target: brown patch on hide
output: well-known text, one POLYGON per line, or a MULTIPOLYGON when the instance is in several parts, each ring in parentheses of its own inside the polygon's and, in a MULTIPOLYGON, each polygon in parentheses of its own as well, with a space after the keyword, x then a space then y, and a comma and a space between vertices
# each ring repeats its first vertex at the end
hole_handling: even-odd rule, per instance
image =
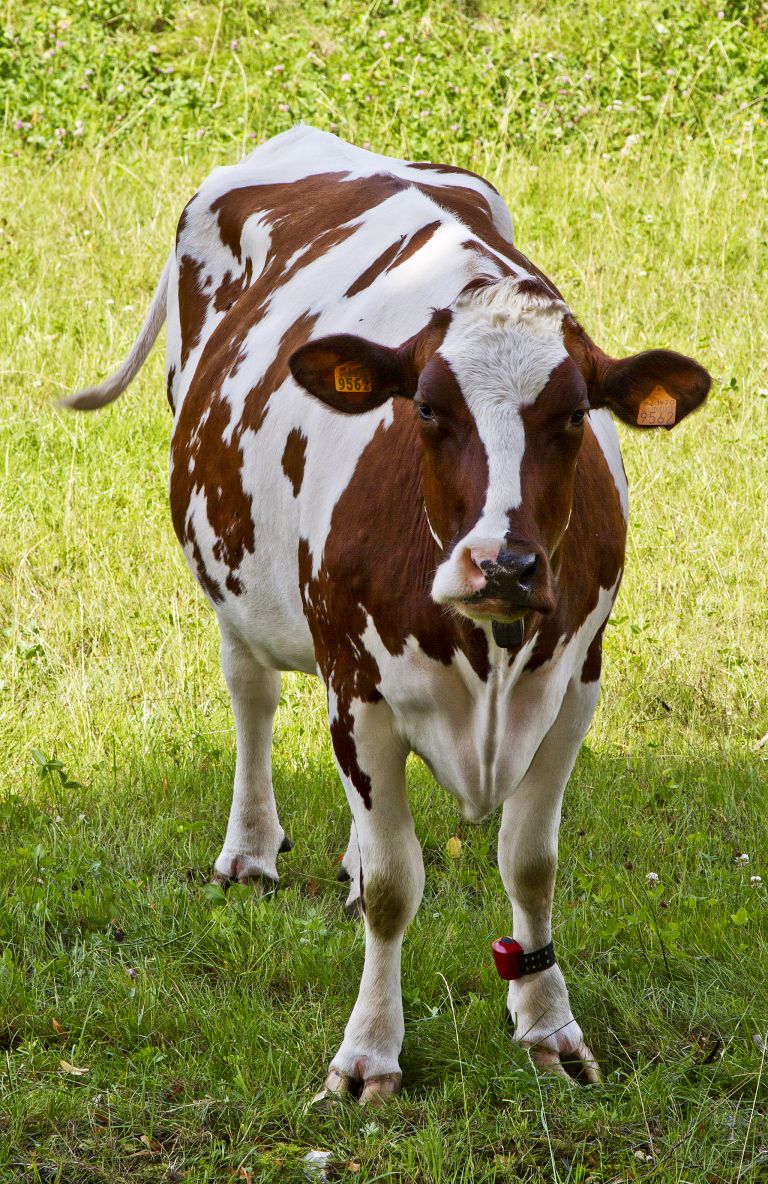
POLYGON ((380 275, 388 270, 402 248, 407 236, 403 235, 394 242, 389 245, 360 275, 350 286, 344 294, 346 298, 350 298, 369 287, 380 275))
POLYGON ((351 709, 354 700, 366 703, 377 702, 382 698, 378 688, 380 673, 375 659, 362 646, 361 639, 366 623, 364 610, 338 586, 324 564, 316 576, 312 576, 312 561, 307 540, 299 540, 298 557, 300 587, 305 613, 312 632, 318 666, 326 685, 335 698, 335 714, 331 721, 330 732, 335 754, 340 768, 359 792, 367 809, 371 808, 371 777, 359 766, 354 735, 354 722, 351 709), (348 615, 340 622, 338 614, 341 603, 348 615))
POLYGON ((437 354, 425 369, 419 386, 418 399, 427 402, 437 418, 437 425, 425 424, 421 430, 423 449, 423 494, 430 523, 444 545, 467 534, 478 520, 485 504, 488 486, 488 461, 484 446, 461 389, 449 365, 441 356, 437 354), (450 431, 442 430, 443 423, 450 426, 450 431))
POLYGON ((193 525, 191 521, 187 525, 185 537, 191 548, 198 579, 205 592, 214 603, 220 603, 224 598, 219 584, 210 574, 207 569, 201 552, 193 525))
POLYGON ((217 312, 228 311, 239 297, 248 287, 251 281, 252 269, 251 259, 247 259, 242 274, 236 277, 230 270, 226 272, 216 292, 214 299, 214 307, 217 312))
POLYGON ((438 219, 427 224, 413 233, 389 269, 391 271, 403 264, 424 247, 434 234, 445 223, 438 219))
POLYGON ((304 473, 307 439, 300 429, 294 428, 288 435, 283 453, 281 462, 284 473, 291 483, 294 497, 298 496, 302 485, 304 473))
MULTIPOLYGON (((611 588, 622 575, 625 552, 626 526, 616 485, 607 463, 589 423, 585 420, 584 437, 577 459, 570 522, 552 561, 556 588, 556 609, 550 616, 529 622, 527 636, 538 627, 538 637, 526 669, 536 669, 552 657, 559 642, 567 642, 578 630, 598 604, 600 589, 611 588)), ((596 670, 599 640, 590 646, 584 668, 588 674, 596 670)))
POLYGON ((600 677, 602 664, 602 642, 605 627, 605 623, 599 630, 589 645, 581 673, 581 683, 588 683, 597 681, 600 677))
POLYGON ((486 179, 473 171, 458 166, 441 164, 434 164, 427 162, 408 162, 408 169, 420 170, 449 175, 456 174, 467 176, 481 182, 484 186, 497 195, 499 191, 486 179))
POLYGON ((179 262, 178 277, 178 289, 179 317, 181 333, 181 369, 185 367, 190 353, 199 343, 210 300, 203 290, 201 275, 204 264, 187 254, 183 254, 179 262))
POLYGON ((174 382, 176 374, 176 365, 171 365, 168 369, 166 381, 166 388, 167 400, 172 411, 174 411, 175 407, 173 393, 174 382))

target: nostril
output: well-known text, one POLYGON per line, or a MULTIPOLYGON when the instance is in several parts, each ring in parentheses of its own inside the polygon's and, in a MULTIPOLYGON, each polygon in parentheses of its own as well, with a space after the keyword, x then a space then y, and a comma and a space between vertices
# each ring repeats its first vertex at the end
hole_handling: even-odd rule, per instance
POLYGON ((517 550, 511 547, 505 547, 499 554, 497 562, 507 575, 512 576, 519 583, 523 585, 533 580, 538 568, 538 556, 534 553, 517 550))
POLYGON ((518 576, 521 582, 532 579, 535 573, 537 566, 537 556, 533 555, 521 556, 519 561, 518 576))

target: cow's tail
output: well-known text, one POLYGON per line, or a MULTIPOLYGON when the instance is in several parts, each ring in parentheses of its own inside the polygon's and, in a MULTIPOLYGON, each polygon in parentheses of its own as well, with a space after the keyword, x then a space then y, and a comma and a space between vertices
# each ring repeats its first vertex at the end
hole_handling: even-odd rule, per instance
POLYGON ((67 408, 88 411, 101 408, 118 398, 134 378, 144 363, 158 335, 166 317, 168 284, 173 256, 171 252, 166 262, 142 328, 128 355, 119 368, 99 385, 82 389, 60 400, 59 405, 67 408))

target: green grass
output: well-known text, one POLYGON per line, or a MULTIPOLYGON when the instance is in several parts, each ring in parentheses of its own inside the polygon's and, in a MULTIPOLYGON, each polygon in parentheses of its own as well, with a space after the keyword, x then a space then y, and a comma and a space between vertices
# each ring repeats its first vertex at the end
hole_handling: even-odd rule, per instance
POLYGON ((762 96, 768 39, 758 9, 601 5, 427 5, 183 6, 99 0, 98 13, 8 4, 0 66, 5 115, 0 182, 0 625, 4 628, 0 680, 0 1181, 119 1182, 305 1179, 301 1158, 312 1148, 330 1149, 338 1178, 363 1181, 755 1182, 768 1176, 766 1067, 752 1036, 768 1029, 766 886, 752 888, 750 875, 768 876, 765 824, 768 640, 766 159, 762 96), (628 573, 607 639, 603 698, 565 801, 554 930, 576 1013, 606 1072, 605 1086, 574 1093, 536 1077, 502 1024, 503 990, 490 961, 488 940, 510 927, 494 858, 495 820, 471 829, 416 760, 409 771, 414 811, 428 869, 424 903, 405 940, 404 1095, 387 1110, 369 1114, 344 1104, 328 1117, 304 1109, 340 1040, 363 962, 361 929, 344 920, 333 864, 346 842, 347 810, 333 769, 319 684, 286 676, 275 732, 275 784, 282 817, 296 848, 281 860, 284 888, 268 902, 234 889, 225 903, 203 890, 224 831, 234 764, 234 731, 218 662, 216 627, 174 541, 165 499, 169 424, 159 348, 127 396, 103 414, 84 419, 55 412, 52 398, 101 376, 123 356, 143 317, 182 206, 210 167, 302 117, 384 150, 473 163, 490 174, 510 201, 520 247, 553 276, 596 341, 615 354, 661 345, 693 352, 719 380, 706 410, 670 435, 621 432, 632 500, 628 573), (364 100, 378 69, 381 26, 430 58, 420 86, 399 63, 373 106, 364 100), (564 72, 591 108, 578 122, 555 110, 564 72), (52 76, 41 53, 68 18, 52 76), (175 73, 142 73, 154 43, 175 73), (98 72, 100 92, 78 90, 86 61, 98 72), (502 82, 481 64, 488 56, 509 71, 502 82), (462 857, 450 860, 444 844, 459 833, 462 857), (82 117, 83 136, 54 136, 82 117))

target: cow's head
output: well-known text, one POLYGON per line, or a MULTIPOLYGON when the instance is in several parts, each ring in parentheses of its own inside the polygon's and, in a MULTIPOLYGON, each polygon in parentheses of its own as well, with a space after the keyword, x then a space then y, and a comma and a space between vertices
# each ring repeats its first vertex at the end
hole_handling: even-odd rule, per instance
POLYGON ((626 422, 640 428, 671 427, 705 401, 711 378, 698 363, 678 353, 655 349, 618 361, 599 350, 542 280, 510 278, 472 286, 450 309, 436 313, 427 328, 396 350, 354 336, 338 335, 312 341, 295 352, 289 363, 295 379, 308 391, 336 410, 352 413, 370 410, 395 395, 412 399, 423 446, 423 493, 428 521, 440 552, 432 590, 433 599, 475 620, 514 622, 530 611, 548 613, 554 606, 552 559, 568 525, 578 455, 589 410, 607 407, 626 422))

